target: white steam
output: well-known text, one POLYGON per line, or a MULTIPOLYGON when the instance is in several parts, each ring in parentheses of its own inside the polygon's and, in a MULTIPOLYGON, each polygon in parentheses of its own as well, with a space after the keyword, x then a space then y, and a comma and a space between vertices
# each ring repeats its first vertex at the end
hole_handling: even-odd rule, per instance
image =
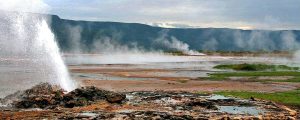
POLYGON ((82 51, 84 48, 83 44, 81 44, 81 36, 82 28, 79 26, 73 26, 70 25, 66 26, 68 33, 68 37, 70 41, 70 46, 71 46, 69 51, 73 53, 80 54, 78 53, 82 53, 82 51))
POLYGON ((172 36, 168 40, 169 34, 168 36, 168 31, 164 30, 165 31, 161 31, 159 37, 154 40, 154 45, 159 45, 163 47, 168 48, 172 50, 180 51, 184 53, 184 54, 193 55, 205 55, 203 54, 189 49, 189 45, 177 39, 176 37, 172 36))
POLYGON ((138 48, 137 44, 135 43, 130 44, 130 46, 126 45, 121 45, 120 43, 109 37, 105 36, 106 37, 101 37, 101 38, 94 41, 93 44, 93 48, 92 52, 95 53, 109 54, 122 53, 136 53, 143 52, 143 50, 138 48))
POLYGON ((120 43, 121 40, 123 36, 122 32, 117 31, 113 31, 112 35, 110 36, 97 36, 93 41, 92 48, 91 52, 93 53, 110 54, 117 54, 122 53, 120 54, 129 53, 143 53, 146 51, 141 47, 139 47, 137 43, 133 42, 127 42, 124 44, 120 43))
POLYGON ((119 42, 122 41, 123 33, 119 31, 113 30, 110 36, 106 35, 101 35, 101 30, 99 34, 97 33, 93 41, 92 45, 88 46, 83 46, 84 43, 81 43, 82 28, 79 26, 75 26, 67 25, 68 35, 69 33, 68 39, 71 43, 70 47, 71 46, 69 53, 85 53, 89 52, 87 53, 106 54, 125 54, 123 53, 132 54, 144 54, 151 53, 149 54, 157 53, 161 56, 161 49, 166 49, 174 51, 180 51, 188 55, 205 55, 203 54, 189 49, 189 45, 179 40, 175 37, 173 36, 169 36, 167 30, 164 30, 160 32, 158 37, 154 39, 153 38, 150 45, 149 43, 150 49, 151 50, 146 50, 146 49, 140 46, 139 46, 137 42, 129 42, 123 43, 119 42))
POLYGON ((250 36, 246 37, 247 36, 243 35, 241 31, 235 31, 233 35, 234 35, 234 44, 239 48, 243 50, 250 51, 255 51, 259 50, 266 51, 278 50, 287 51, 294 51, 299 49, 300 48, 300 44, 296 39, 296 37, 292 31, 284 31, 281 33, 277 33, 280 34, 279 38, 272 38, 272 36, 270 32, 268 31, 251 31, 250 36), (278 39, 279 41, 276 42, 276 45, 274 39, 278 39))
POLYGON ((168 32, 162 31, 158 38, 152 40, 151 49, 147 50, 140 46, 135 42, 127 42, 123 44, 121 43, 123 35, 122 32, 117 31, 113 31, 110 36, 106 35, 102 35, 96 36, 92 44, 88 49, 88 47, 80 46, 81 36, 82 32, 82 28, 77 26, 71 27, 69 25, 68 29, 70 34, 68 39, 71 41, 72 45, 70 53, 79 53, 77 52, 86 53, 92 53, 95 55, 85 54, 69 54, 65 57, 68 64, 140 64, 154 62, 174 62, 189 61, 193 61, 196 59, 189 59, 191 58, 183 59, 180 57, 174 56, 163 53, 160 49, 155 49, 155 46, 161 46, 161 47, 182 52, 189 55, 205 55, 189 49, 189 45, 183 42, 172 36, 171 36, 169 40, 168 32), (85 52, 88 50, 90 52, 85 52))
POLYGON ((297 43, 296 36, 290 31, 286 31, 282 34, 281 35, 281 49, 290 51, 292 50, 296 50, 300 48, 300 44, 298 41, 297 43))
POLYGON ((218 49, 217 48, 218 43, 216 39, 214 38, 211 39, 205 42, 202 46, 203 49, 206 50, 214 51, 218 49))
POLYGON ((54 36, 47 23, 50 20, 45 16, 40 14, 28 13, 29 12, 37 12, 35 13, 46 12, 50 7, 41 0, 8 0, 0 2, 0 7, 3 11, 0 11, 0 58, 0 73, 2 78, 0 82, 4 86, 0 86, 1 92, 5 93, 9 91, 20 90, 28 88, 40 82, 49 82, 54 84, 58 84, 64 89, 68 91, 73 90, 77 85, 72 81, 62 58, 54 36))

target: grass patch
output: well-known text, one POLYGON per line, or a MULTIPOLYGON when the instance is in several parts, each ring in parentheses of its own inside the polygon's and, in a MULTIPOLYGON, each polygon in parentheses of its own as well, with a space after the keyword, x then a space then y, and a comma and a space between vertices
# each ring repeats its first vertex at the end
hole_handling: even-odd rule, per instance
POLYGON ((236 79, 241 80, 245 80, 253 82, 300 82, 300 76, 299 67, 291 67, 284 65, 277 65, 257 64, 249 64, 243 63, 245 64, 228 64, 218 65, 213 68, 220 69, 229 69, 236 70, 236 72, 232 72, 212 73, 208 75, 210 76, 204 79, 213 80, 232 80, 235 79, 230 77, 242 77, 236 79), (287 78, 279 78, 286 76, 287 76, 287 78), (264 78, 262 77, 266 77, 266 78, 264 78), (271 77, 269 78, 267 78, 267 77, 271 77))
POLYGON ((284 65, 275 65, 259 64, 249 64, 246 63, 242 64, 224 64, 215 66, 214 68, 219 69, 230 69, 238 71, 276 71, 281 70, 281 71, 283 70, 288 71, 295 70, 299 70, 299 67, 291 67, 284 65))
POLYGON ((283 71, 265 72, 259 72, 256 71, 252 72, 237 72, 219 73, 214 73, 210 74, 208 78, 206 79, 213 80, 226 80, 230 77, 250 77, 250 79, 254 80, 258 77, 263 77, 267 76, 272 77, 289 76, 292 76, 293 78, 285 80, 275 80, 277 79, 271 80, 256 80, 259 81, 265 81, 282 82, 300 82, 300 72, 292 71, 283 71))
POLYGON ((299 76, 300 78, 300 72, 292 71, 276 71, 272 72, 236 72, 220 73, 213 73, 209 75, 211 76, 226 77, 230 77, 234 76, 238 77, 249 76, 257 76, 255 77, 264 76, 299 76))
POLYGON ((217 94, 227 96, 239 97, 240 98, 249 99, 251 97, 268 100, 284 104, 286 105, 297 106, 299 107, 300 105, 300 89, 296 90, 294 90, 285 92, 267 93, 252 92, 240 91, 227 91, 215 92, 215 94, 217 94))

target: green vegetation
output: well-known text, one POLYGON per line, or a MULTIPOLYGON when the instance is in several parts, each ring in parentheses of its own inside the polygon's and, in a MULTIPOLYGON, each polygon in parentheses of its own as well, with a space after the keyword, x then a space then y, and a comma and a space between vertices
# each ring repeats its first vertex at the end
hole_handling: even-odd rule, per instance
POLYGON ((227 91, 215 92, 215 94, 218 94, 226 96, 230 96, 237 97, 241 98, 248 99, 251 97, 268 100, 284 104, 288 105, 297 106, 299 107, 300 105, 300 89, 296 90, 294 90, 285 92, 267 93, 252 92, 240 91, 227 91))
POLYGON ((213 68, 220 69, 230 69, 235 70, 240 72, 229 72, 215 73, 209 74, 209 75, 208 79, 213 80, 224 80, 235 79, 232 77, 241 77, 240 81, 241 79, 242 81, 244 76, 245 80, 251 81, 264 82, 300 82, 300 76, 299 67, 291 67, 284 65, 277 65, 257 64, 248 64, 244 63, 246 64, 228 64, 218 65, 213 68))
POLYGON ((300 78, 300 72, 292 71, 275 71, 273 72, 235 72, 219 73, 213 73, 209 75, 212 77, 224 77, 222 78, 227 77, 243 77, 247 76, 252 77, 250 76, 254 77, 267 76, 299 76, 300 78))
POLYGON ((215 66, 214 68, 219 69, 232 69, 238 71, 277 71, 279 70, 284 71, 299 70, 299 67, 291 67, 284 65, 275 65, 259 64, 249 64, 245 63, 243 64, 224 64, 215 66))
POLYGON ((250 77, 249 79, 260 81, 267 81, 284 82, 300 82, 300 72, 292 71, 282 71, 266 72, 262 72, 252 71, 250 72, 236 72, 218 73, 214 73, 210 74, 208 79, 213 80, 225 80, 229 78, 230 77, 250 77), (285 80, 278 80, 274 79, 270 80, 257 80, 257 77, 279 77, 281 76, 291 76, 292 78, 285 80))

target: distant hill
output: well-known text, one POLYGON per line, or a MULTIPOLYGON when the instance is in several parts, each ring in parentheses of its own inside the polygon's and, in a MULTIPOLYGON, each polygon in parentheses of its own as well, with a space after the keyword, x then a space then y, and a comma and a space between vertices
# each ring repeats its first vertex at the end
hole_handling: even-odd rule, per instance
POLYGON ((108 47, 112 49, 117 49, 116 46, 122 48, 130 48, 134 47, 139 49, 150 50, 177 50, 189 48, 195 50, 211 50, 234 51, 255 51, 292 50, 300 48, 299 44, 300 40, 300 30, 283 30, 279 31, 259 30, 245 30, 222 28, 165 28, 155 27, 143 24, 133 23, 105 22, 78 21, 62 19, 56 15, 52 15, 51 27, 63 51, 68 52, 75 50, 78 50, 82 52, 91 52, 98 47, 108 47))

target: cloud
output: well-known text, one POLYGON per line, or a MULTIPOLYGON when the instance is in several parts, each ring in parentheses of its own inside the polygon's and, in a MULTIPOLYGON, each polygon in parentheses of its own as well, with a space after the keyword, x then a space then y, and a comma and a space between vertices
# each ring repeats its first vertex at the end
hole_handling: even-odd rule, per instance
POLYGON ((50 9, 48 5, 46 4, 41 0, 1 0, 0 3, 0 10, 12 11, 27 12, 41 12, 43 13, 49 10, 50 9))

